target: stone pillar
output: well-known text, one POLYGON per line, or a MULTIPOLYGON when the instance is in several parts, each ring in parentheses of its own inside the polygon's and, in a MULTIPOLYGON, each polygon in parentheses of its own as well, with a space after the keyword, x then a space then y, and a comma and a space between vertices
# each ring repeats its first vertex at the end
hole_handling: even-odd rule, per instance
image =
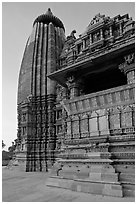
POLYGON ((110 28, 110 37, 112 37, 112 26, 110 26, 109 30, 110 28))
POLYGON ((122 35, 122 24, 120 22, 119 27, 119 34, 122 35))
POLYGON ((124 58, 124 63, 123 63, 119 65, 119 69, 126 74, 127 78, 127 83, 130 84, 135 83, 135 53, 133 53, 126 55, 124 58))
POLYGON ((104 30, 100 29, 100 38, 102 41, 103 37, 103 31, 104 30))
POLYGON ((90 46, 92 43, 92 34, 88 35, 90 36, 90 46))
POLYGON ((83 49, 87 48, 86 47, 85 43, 85 39, 83 39, 83 49))
POLYGON ((79 85, 74 76, 72 76, 68 78, 67 83, 68 88, 70 92, 70 99, 71 99, 79 95, 79 85))

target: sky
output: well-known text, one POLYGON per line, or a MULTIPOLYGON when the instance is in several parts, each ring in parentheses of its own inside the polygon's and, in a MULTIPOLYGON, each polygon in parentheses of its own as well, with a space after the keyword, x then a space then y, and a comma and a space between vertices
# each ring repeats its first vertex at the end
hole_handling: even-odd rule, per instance
POLYGON ((23 54, 27 40, 32 30, 32 25, 36 17, 42 14, 46 13, 47 9, 50 8, 53 14, 62 20, 65 27, 65 32, 67 37, 75 28, 77 37, 82 33, 83 33, 93 17, 99 13, 104 14, 107 16, 113 17, 117 15, 123 15, 127 13, 135 20, 135 3, 130 1, 131 2, 114 2, 3 2, 2 5, 2 140, 3 138, 7 150, 11 144, 17 137, 17 93, 18 79, 20 67, 23 56, 23 54))

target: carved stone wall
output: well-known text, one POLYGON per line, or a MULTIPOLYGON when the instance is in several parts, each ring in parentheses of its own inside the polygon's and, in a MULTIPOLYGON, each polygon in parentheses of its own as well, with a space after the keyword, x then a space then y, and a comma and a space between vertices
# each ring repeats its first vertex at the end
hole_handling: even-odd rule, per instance
POLYGON ((124 129, 134 127, 134 97, 133 86, 126 85, 126 89, 121 89, 121 87, 117 88, 117 90, 113 89, 113 92, 111 89, 111 92, 107 93, 107 91, 101 92, 103 94, 98 96, 94 97, 94 94, 89 95, 88 98, 80 97, 79 96, 79 100, 77 99, 65 101, 65 107, 67 106, 67 110, 70 115, 67 120, 67 130, 65 138, 67 139, 74 138, 78 138, 96 136, 107 135, 111 134, 114 130, 124 131, 124 129), (98 102, 100 99, 100 103, 98 102), (109 102, 109 107, 108 105, 109 102))

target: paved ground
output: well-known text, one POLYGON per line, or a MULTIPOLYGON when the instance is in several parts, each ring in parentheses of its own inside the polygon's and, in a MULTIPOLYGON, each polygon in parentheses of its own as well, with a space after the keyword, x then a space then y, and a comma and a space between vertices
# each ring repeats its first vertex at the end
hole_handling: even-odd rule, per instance
POLYGON ((45 184, 46 179, 48 178, 49 174, 44 172, 37 172, 33 173, 29 172, 25 172, 21 171, 16 168, 12 169, 7 169, 3 166, 2 175, 2 201, 5 202, 134 202, 134 198, 118 198, 105 196, 93 195, 85 193, 76 192, 72 192, 72 191, 59 188, 47 187, 45 184))

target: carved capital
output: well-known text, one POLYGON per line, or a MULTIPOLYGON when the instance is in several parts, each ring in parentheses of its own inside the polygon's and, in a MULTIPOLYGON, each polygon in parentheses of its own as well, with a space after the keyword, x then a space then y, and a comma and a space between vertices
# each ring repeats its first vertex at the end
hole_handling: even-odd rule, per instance
POLYGON ((67 78, 67 82, 66 83, 69 89, 76 87, 77 87, 77 85, 75 77, 73 75, 67 78))
POLYGON ((67 98, 68 96, 68 92, 67 88, 64 87, 58 84, 57 85, 56 89, 57 87, 56 91, 57 97, 58 102, 59 101, 67 98))
POLYGON ((77 78, 73 75, 67 78, 67 82, 66 83, 70 92, 70 98, 71 98, 81 95, 83 92, 83 86, 84 88, 83 83, 81 78, 77 78))
POLYGON ((127 72, 133 71, 135 68, 135 53, 133 53, 126 55, 124 58, 124 62, 123 63, 119 65, 119 69, 126 74, 127 74, 127 72))

